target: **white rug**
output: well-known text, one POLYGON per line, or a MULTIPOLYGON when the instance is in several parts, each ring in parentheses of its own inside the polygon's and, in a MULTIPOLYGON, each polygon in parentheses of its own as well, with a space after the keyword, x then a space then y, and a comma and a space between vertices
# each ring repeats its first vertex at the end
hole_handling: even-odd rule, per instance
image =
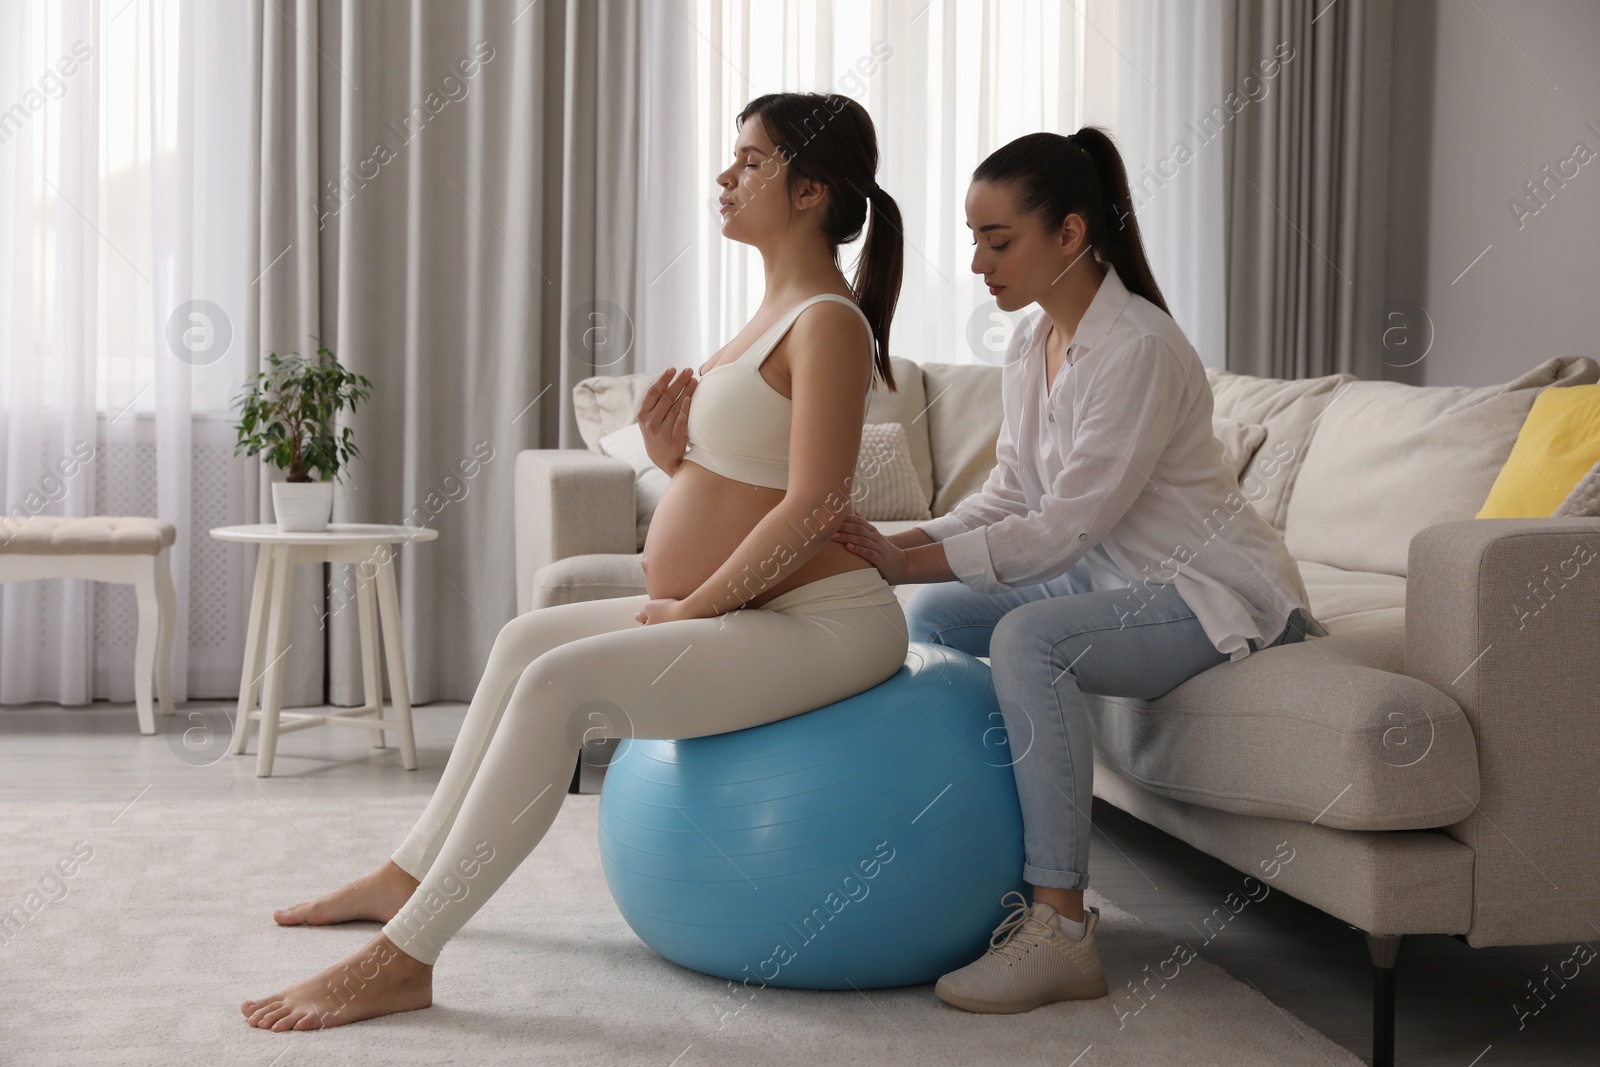
POLYGON ((170 1065, 511 1064, 763 1065, 1036 1064, 1069 1067, 1116 1065, 1353 1065, 1362 1062, 1203 959, 1188 961, 1142 1009, 1126 984, 1173 956, 1175 944, 1100 897, 1102 949, 1113 995, 1098 1001, 1051 1005, 1017 1017, 975 1016, 942 1004, 926 986, 861 994, 767 989, 753 996, 663 960, 636 939, 611 903, 597 855, 597 796, 570 796, 546 841, 447 949, 435 975, 433 1007, 324 1031, 277 1034, 248 1027, 237 1005, 310 975, 366 943, 379 924, 279 929, 270 912, 343 883, 381 864, 423 807, 422 798, 268 799, 252 788, 217 801, 0 806, 0 918, 17 907, 26 920, 0 930, 0 1064, 170 1065))

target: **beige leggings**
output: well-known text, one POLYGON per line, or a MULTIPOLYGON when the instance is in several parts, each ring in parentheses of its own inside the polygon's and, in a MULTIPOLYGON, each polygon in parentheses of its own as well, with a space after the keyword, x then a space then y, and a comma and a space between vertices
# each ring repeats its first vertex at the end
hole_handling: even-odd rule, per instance
POLYGON ((583 742, 598 737, 684 738, 723 733, 780 720, 842 700, 885 681, 902 666, 908 649, 906 622, 894 592, 875 568, 863 568, 830 576, 796 588, 756 608, 745 608, 716 617, 642 625, 633 618, 649 598, 640 595, 548 607, 516 617, 500 631, 436 792, 392 861, 421 883, 383 931, 395 945, 419 961, 434 965, 444 946, 533 850, 560 810, 583 742))

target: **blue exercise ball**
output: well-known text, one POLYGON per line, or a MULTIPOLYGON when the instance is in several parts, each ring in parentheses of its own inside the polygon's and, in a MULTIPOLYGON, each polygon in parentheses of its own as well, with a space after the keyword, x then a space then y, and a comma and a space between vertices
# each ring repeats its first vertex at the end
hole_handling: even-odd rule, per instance
POLYGON ((605 774, 598 818, 604 875, 625 922, 657 953, 687 968, 751 985, 817 989, 881 988, 928 983, 980 956, 1001 915, 1000 896, 1024 888, 1022 826, 1010 755, 988 665, 959 650, 913 641, 902 669, 872 689, 817 710, 738 732, 681 740, 623 740, 605 774))

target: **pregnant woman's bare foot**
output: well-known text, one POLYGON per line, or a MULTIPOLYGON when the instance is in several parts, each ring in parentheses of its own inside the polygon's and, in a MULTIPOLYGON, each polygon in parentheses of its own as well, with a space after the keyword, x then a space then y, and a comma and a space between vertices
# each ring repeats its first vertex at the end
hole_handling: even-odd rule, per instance
POLYGON ((250 1025, 279 1032, 333 1027, 378 1016, 424 1008, 431 1005, 431 980, 433 967, 422 963, 398 949, 387 937, 380 933, 362 949, 315 976, 262 999, 242 1001, 241 1010, 250 1025))
POLYGON ((419 883, 391 860, 376 871, 314 900, 274 911, 273 917, 279 925, 324 925, 356 920, 389 921, 410 897, 419 883))

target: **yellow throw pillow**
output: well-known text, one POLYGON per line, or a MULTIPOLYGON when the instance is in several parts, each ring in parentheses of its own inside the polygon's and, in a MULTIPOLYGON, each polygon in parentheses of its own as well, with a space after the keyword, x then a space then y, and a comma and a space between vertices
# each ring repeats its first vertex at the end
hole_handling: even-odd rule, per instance
POLYGON ((1600 459, 1600 384, 1545 388, 1537 397, 1521 429, 1511 454, 1499 473, 1477 518, 1547 517, 1553 514, 1579 481, 1600 459))

